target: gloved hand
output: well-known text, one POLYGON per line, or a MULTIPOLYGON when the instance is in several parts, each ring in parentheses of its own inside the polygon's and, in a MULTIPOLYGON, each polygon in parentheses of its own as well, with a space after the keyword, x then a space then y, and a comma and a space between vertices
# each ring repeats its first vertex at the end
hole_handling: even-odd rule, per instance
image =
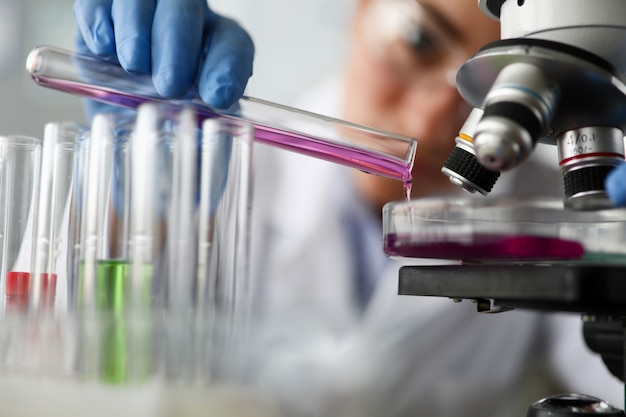
POLYGON ((605 183, 605 187, 609 196, 616 206, 626 206, 626 163, 622 163, 622 164, 613 170, 608 176, 605 183))
MULTIPOLYGON (((142 74, 151 74, 156 91, 165 97, 183 96, 195 82, 198 87, 199 96, 209 105, 219 109, 227 109, 242 96, 251 73, 254 54, 254 46, 249 34, 234 21, 219 15, 210 10, 206 0, 75 0, 74 11, 77 28, 76 48, 80 52, 89 53, 117 61, 128 72, 142 74)), ((93 115, 103 105, 90 102, 87 111, 93 115)))

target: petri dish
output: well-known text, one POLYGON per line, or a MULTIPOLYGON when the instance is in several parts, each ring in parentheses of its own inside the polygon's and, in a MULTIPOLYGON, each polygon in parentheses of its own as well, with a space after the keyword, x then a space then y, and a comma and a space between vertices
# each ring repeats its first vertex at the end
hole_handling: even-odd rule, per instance
POLYGON ((472 262, 512 262, 516 263, 539 262, 603 262, 626 263, 626 209, 610 209, 595 211, 573 211, 565 208, 562 200, 550 197, 514 197, 467 198, 431 198, 401 202, 388 203, 383 209, 384 252, 392 258, 409 259, 442 259, 472 262))
POLYGON ((221 110, 210 107, 200 99, 196 88, 192 88, 183 98, 166 99, 158 95, 149 75, 128 74, 119 64, 96 57, 49 46, 39 46, 29 53, 26 64, 27 71, 38 85, 114 105, 134 109, 144 102, 151 102, 187 105, 195 109, 200 123, 207 118, 218 117, 240 119, 251 123, 255 127, 254 139, 280 148, 351 167, 372 174, 387 177, 401 181, 408 187, 411 181, 411 172, 417 143, 416 139, 360 125, 251 97, 244 96, 231 109, 221 110))

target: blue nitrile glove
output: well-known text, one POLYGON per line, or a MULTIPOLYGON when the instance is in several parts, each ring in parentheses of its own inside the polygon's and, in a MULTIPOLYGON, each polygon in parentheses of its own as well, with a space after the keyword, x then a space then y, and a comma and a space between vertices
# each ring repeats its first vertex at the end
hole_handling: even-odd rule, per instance
POLYGON ((621 207, 626 206, 626 163, 622 163, 607 176, 605 183, 605 187, 609 196, 615 205, 621 207))
MULTIPOLYGON (((75 0, 74 11, 77 29, 76 45, 78 52, 89 53, 117 62, 128 72, 138 74, 151 74, 155 90, 165 97, 182 97, 195 83, 203 101, 215 108, 226 109, 232 106, 242 95, 252 71, 254 47, 250 36, 234 21, 214 13, 209 8, 206 0, 75 0)), ((97 113, 124 110, 86 99, 86 112, 91 117, 97 113)), ((229 154, 223 156, 223 164, 217 165, 214 171, 227 176, 229 154)), ((224 179, 220 187, 213 191, 216 201, 222 196, 224 179)), ((215 207, 215 202, 211 207, 211 212, 215 207)))
MULTIPOLYGON (((212 12, 204 0, 75 0, 74 11, 77 28, 76 48, 79 52, 90 53, 119 62, 124 69, 132 73, 151 74, 156 91, 165 97, 178 97, 184 95, 193 84, 197 83, 200 96, 207 104, 219 109, 227 109, 242 96, 252 71, 254 48, 251 38, 236 22, 212 12)), ((103 105, 90 102, 87 108, 90 116, 101 109, 103 105)))

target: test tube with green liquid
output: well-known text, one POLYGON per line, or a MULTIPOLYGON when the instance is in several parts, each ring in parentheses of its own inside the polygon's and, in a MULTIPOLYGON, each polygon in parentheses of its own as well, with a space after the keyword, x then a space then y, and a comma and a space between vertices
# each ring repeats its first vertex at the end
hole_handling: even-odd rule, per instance
MULTIPOLYGON (((133 117, 114 114, 100 114, 95 116, 92 123, 89 137, 85 145, 82 178, 78 203, 81 213, 80 263, 76 293, 79 308, 88 311, 95 311, 103 306, 98 300, 102 296, 98 294, 99 282, 124 275, 128 261, 129 206, 130 179, 129 175, 130 161, 130 154, 128 146, 128 139, 133 127, 133 117)), ((117 302, 125 303, 123 295, 117 302)))
POLYGON ((100 263, 98 267, 96 291, 97 295, 97 303, 100 311, 97 316, 99 321, 99 350, 98 372, 100 381, 112 384, 120 384, 128 381, 128 377, 130 357, 128 350, 129 342, 123 311, 125 299, 125 293, 127 266, 127 261, 109 261, 100 263))
POLYGON ((130 218, 131 152, 129 143, 134 127, 134 117, 115 114, 98 114, 94 118, 83 156, 85 162, 78 204, 81 208, 81 259, 78 276, 78 307, 95 322, 92 333, 86 332, 85 343, 85 373, 96 375, 101 382, 119 384, 145 378, 149 371, 146 361, 151 357, 150 334, 141 332, 129 324, 128 317, 133 313, 132 308, 147 308, 150 295, 150 273, 144 276, 144 294, 140 304, 131 306, 129 302, 130 252, 130 218))

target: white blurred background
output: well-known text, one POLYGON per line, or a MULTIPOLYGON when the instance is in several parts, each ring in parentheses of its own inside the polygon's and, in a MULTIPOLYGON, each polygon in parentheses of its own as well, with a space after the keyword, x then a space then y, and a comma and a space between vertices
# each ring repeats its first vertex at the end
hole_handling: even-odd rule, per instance
MULTIPOLYGON (((347 40, 346 29, 352 0, 214 0, 209 2, 213 9, 236 19, 251 33, 256 45, 256 56, 254 74, 249 83, 246 94, 288 105, 298 98, 299 94, 338 69, 346 49, 347 40)), ((28 52, 36 46, 44 44, 73 49, 74 25, 72 10, 73 0, 0 0, 0 135, 17 134, 41 136, 45 122, 67 120, 85 122, 81 100, 73 96, 39 87, 30 78, 24 69, 28 52)))

